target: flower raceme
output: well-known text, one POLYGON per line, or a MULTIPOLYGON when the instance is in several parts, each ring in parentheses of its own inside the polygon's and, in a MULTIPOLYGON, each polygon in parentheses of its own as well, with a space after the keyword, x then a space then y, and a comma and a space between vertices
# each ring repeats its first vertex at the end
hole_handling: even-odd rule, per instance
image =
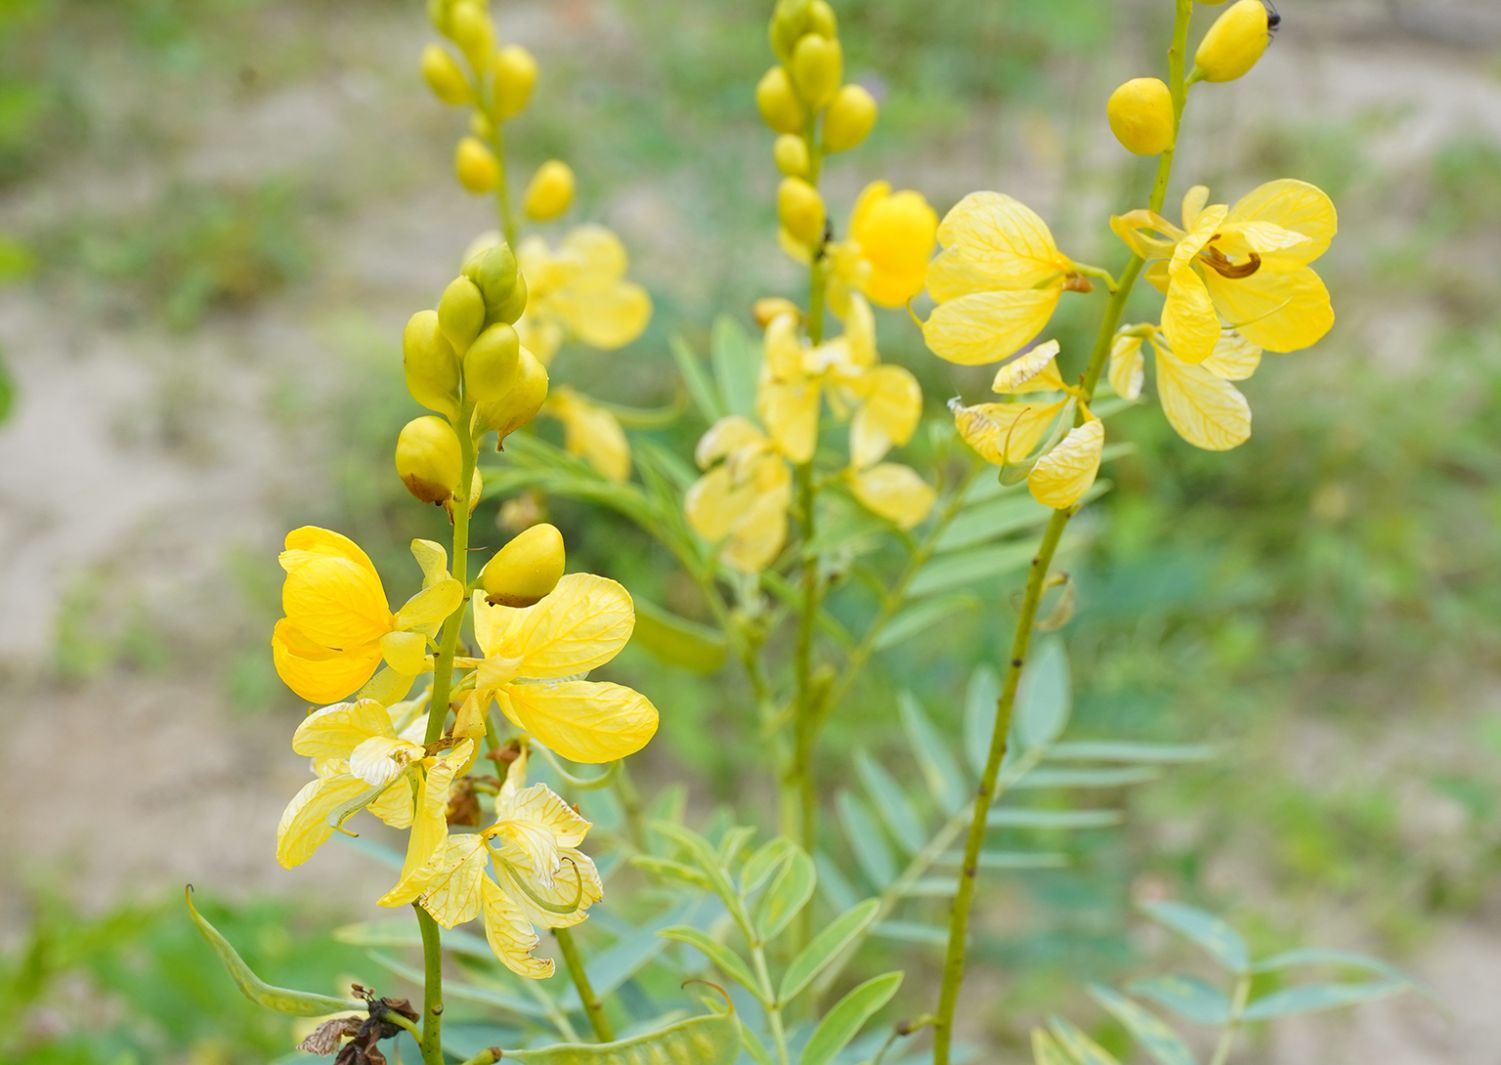
POLYGON ((431 668, 427 645, 463 598, 463 586, 448 574, 446 550, 432 541, 413 540, 411 550, 424 574, 423 588, 393 613, 374 563, 356 543, 336 532, 309 526, 288 533, 279 561, 286 573, 282 597, 285 616, 275 625, 272 641, 274 663, 279 676, 297 694, 312 703, 330 703, 353 693, 367 683, 383 661, 396 675, 410 679, 431 668))
POLYGON ((1326 287, 1310 265, 1328 249, 1338 225, 1334 205, 1321 189, 1302 181, 1284 179, 1261 185, 1232 206, 1207 204, 1208 188, 1196 185, 1184 196, 1181 229, 1150 210, 1136 210, 1111 219, 1112 228, 1135 253, 1150 262, 1145 277, 1165 294, 1160 330, 1175 358, 1196 365, 1210 357, 1220 339, 1222 321, 1256 347, 1275 352, 1290 352, 1313 345, 1330 330, 1335 317, 1326 287))

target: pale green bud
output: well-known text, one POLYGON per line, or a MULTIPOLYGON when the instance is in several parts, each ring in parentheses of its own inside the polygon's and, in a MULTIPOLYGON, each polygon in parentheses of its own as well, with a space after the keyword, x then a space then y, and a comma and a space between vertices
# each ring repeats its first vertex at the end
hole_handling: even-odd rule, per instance
POLYGON ((475 403, 484 403, 499 399, 514 386, 520 352, 520 341, 515 329, 510 325, 502 322, 487 327, 469 347, 463 358, 463 374, 466 396, 475 403))
POLYGON ((406 384, 413 398, 423 406, 456 419, 460 413, 459 396, 460 362, 452 346, 441 331, 438 314, 433 310, 422 310, 411 316, 403 333, 403 359, 406 384))
POLYGON ((477 285, 467 277, 460 276, 448 285, 439 301, 437 312, 440 327, 455 351, 462 355, 469 347, 484 326, 486 311, 484 299, 477 285))

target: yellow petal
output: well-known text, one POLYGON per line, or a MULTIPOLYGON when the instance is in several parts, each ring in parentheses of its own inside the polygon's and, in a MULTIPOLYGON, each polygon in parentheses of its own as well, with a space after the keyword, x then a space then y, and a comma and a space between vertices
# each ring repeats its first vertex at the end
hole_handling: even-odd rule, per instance
POLYGON ((333 651, 314 643, 301 634, 289 620, 281 619, 275 626, 272 639, 273 659, 276 672, 296 694, 311 703, 328 704, 350 695, 369 680, 381 660, 380 643, 374 642, 345 651, 333 651))
POLYGON ((389 785, 367 808, 374 815, 390 827, 398 829, 405 829, 410 827, 413 821, 415 806, 415 799, 410 780, 405 776, 401 776, 389 785))
POLYGON ((628 259, 625 247, 617 235, 607 228, 599 225, 581 225, 570 230, 563 239, 561 247, 561 258, 577 272, 602 280, 612 280, 623 277, 628 267, 628 259))
POLYGON ((861 375, 855 386, 861 401, 851 426, 851 463, 858 469, 863 469, 880 460, 892 447, 906 444, 911 438, 921 418, 922 394, 918 380, 906 368, 882 364, 861 375))
POLYGON ((532 956, 540 941, 531 922, 512 898, 486 876, 481 885, 484 922, 487 941, 498 959, 512 971, 523 977, 536 980, 546 979, 554 973, 554 962, 550 959, 540 959, 532 956))
POLYGON ((1194 229, 1207 203, 1210 189, 1203 185, 1196 185, 1189 188, 1183 197, 1181 216, 1185 231, 1194 229))
POLYGON ((551 683, 509 685, 497 691, 497 703, 510 721, 564 758, 585 764, 598 764, 622 759, 644 747, 657 730, 658 714, 651 702, 638 692, 617 684, 585 681, 563 681, 551 683))
POLYGON ((1049 403, 1029 403, 1021 402, 978 404, 973 406, 953 405, 956 426, 965 443, 992 464, 1001 465, 1019 462, 1031 454, 1065 405, 1066 400, 1049 403))
POLYGON ((436 542, 423 539, 412 539, 410 549, 424 575, 423 587, 428 588, 450 577, 448 566, 446 549, 436 542))
POLYGON ((923 327, 924 339, 930 349, 941 358, 962 365, 977 365, 997 361, 1013 354, 1040 333, 1052 315, 1063 290, 1061 279, 1042 288, 1007 291, 987 291, 961 296, 937 306, 923 327))
POLYGON ((398 673, 390 668, 385 668, 380 670, 355 693, 357 698, 372 699, 395 711, 397 706, 407 707, 412 704, 404 701, 412 686, 415 675, 398 673))
POLYGON ((550 885, 537 877, 524 856, 516 855, 514 860, 508 860, 508 874, 524 881, 528 889, 548 903, 548 908, 541 907, 521 892, 514 897, 515 903, 533 924, 546 928, 572 927, 586 920, 588 908, 603 897, 603 885, 594 862, 586 855, 574 848, 566 848, 560 853, 564 864, 550 885), (572 904, 572 909, 565 913, 554 912, 568 907, 572 904))
POLYGON ((1249 438, 1251 430, 1251 412, 1245 398, 1234 386, 1203 367, 1184 363, 1165 351, 1158 350, 1156 362, 1156 381, 1159 398, 1166 418, 1183 439, 1197 447, 1218 451, 1234 448, 1249 438))
POLYGON ((498 816, 500 820, 526 823, 536 826, 551 836, 558 847, 576 847, 581 844, 592 826, 589 821, 545 784, 524 785, 524 767, 521 775, 517 774, 514 763, 498 798, 498 816), (520 779, 513 781, 512 774, 516 774, 520 779))
POLYGON ((349 767, 351 774, 373 786, 384 786, 391 783, 407 766, 423 757, 424 749, 421 745, 411 743, 393 736, 374 736, 359 743, 349 755, 349 767))
POLYGON ((1228 279, 1208 270, 1205 279, 1215 304, 1228 322, 1248 341, 1266 350, 1288 352, 1308 347, 1324 337, 1332 326, 1335 318, 1328 292, 1318 275, 1309 267, 1297 267, 1287 271, 1260 270, 1246 278, 1228 279))
POLYGON ((311 781, 301 789, 284 810, 277 829, 277 860, 283 867, 291 868, 304 862, 332 835, 334 816, 348 804, 358 803, 362 796, 375 797, 379 790, 358 779, 345 773, 311 781))
POLYGON ((730 470, 723 465, 711 470, 691 485, 685 496, 684 509, 688 522, 697 534, 712 543, 718 543, 728 536, 738 515, 732 506, 733 482, 730 470))
POLYGON ((700 439, 695 452, 695 460, 700 467, 705 469, 733 452, 764 442, 766 438, 761 429, 748 419, 740 416, 729 416, 716 421, 700 439))
POLYGON ((450 929, 479 915, 482 903, 482 883, 488 879, 486 871, 489 861, 489 854, 483 836, 471 833, 448 838, 430 860, 423 878, 423 890, 417 901, 440 925, 450 929))
POLYGON ((393 632, 388 634, 381 640, 381 649, 384 660, 393 671, 406 676, 413 677, 426 671, 429 667, 427 656, 427 637, 417 632, 393 632))
POLYGON ((330 649, 343 649, 375 641, 391 627, 391 614, 379 577, 368 557, 349 539, 331 531, 306 526, 289 533, 279 560, 287 574, 283 589, 283 612, 307 638, 330 649))
POLYGON ((794 380, 802 375, 804 346, 798 332, 797 317, 790 313, 776 315, 766 327, 763 340, 763 362, 767 371, 778 380, 794 380))
POLYGON ((489 606, 480 595, 475 598, 475 634, 485 655, 519 659, 513 675, 533 679, 548 679, 581 675, 613 659, 629 640, 635 619, 633 603, 627 591, 615 581, 588 574, 569 574, 560 579, 553 592, 534 606, 523 608, 489 606))
POLYGON ((607 479, 622 483, 629 478, 631 467, 629 443, 617 418, 609 411, 565 387, 560 387, 550 396, 546 410, 564 423, 565 447, 569 453, 583 458, 607 479))
MULTIPOLYGON (((785 543, 787 531, 787 513, 791 499, 790 479, 784 476, 773 484, 761 487, 751 496, 747 507, 739 511, 721 554, 725 562, 742 573, 758 573, 767 568, 777 557, 785 543)), ((786 467, 777 462, 784 472, 786 467)))
POLYGON ((447 838, 447 809, 452 785, 458 774, 466 768, 476 749, 471 741, 463 740, 444 756, 433 760, 418 783, 414 807, 414 814, 402 871, 396 884, 378 901, 379 905, 390 907, 411 903, 427 888, 435 871, 428 866, 447 838))
POLYGON ((1100 466, 1104 437, 1103 424, 1096 418, 1091 418, 1082 425, 1074 427, 1062 441, 1039 459, 1028 476, 1028 488, 1038 502, 1055 509, 1065 509, 1076 504, 1094 483, 1100 466))
POLYGON ((1249 379, 1258 368, 1261 360, 1262 350, 1234 332, 1227 332, 1222 334, 1211 356, 1200 365, 1222 379, 1236 381, 1249 379))
POLYGON ((851 484, 852 491, 858 501, 869 510, 904 529, 909 529, 920 523, 930 511, 936 499, 936 492, 911 467, 890 463, 882 463, 854 474, 851 484))
POLYGON ((1144 379, 1144 357, 1142 351, 1143 340, 1141 336, 1123 335, 1116 336, 1111 347, 1108 378, 1112 388, 1120 398, 1133 401, 1139 397, 1144 379))
POLYGON ((816 380, 801 378, 785 381, 766 378, 758 389, 756 409, 778 449, 793 463, 802 464, 810 461, 816 448, 820 405, 820 389, 816 380))
POLYGON ((1021 394, 1039 391, 1062 391, 1066 387, 1057 368, 1056 359, 1060 349, 1059 341, 1050 340, 1039 344, 1001 366, 992 381, 992 391, 1002 395, 1021 394))
POLYGON ((915 297, 923 288, 938 224, 937 215, 919 193, 908 190, 892 194, 886 182, 875 182, 864 190, 856 203, 850 225, 850 236, 858 245, 868 268, 862 287, 871 300, 881 306, 898 307, 915 297))
POLYGON ((945 250, 929 265, 927 281, 929 292, 936 301, 943 302, 968 294, 996 290, 1023 290, 1032 288, 1071 268, 1068 259, 1060 254, 1047 226, 1037 214, 1014 198, 993 192, 970 193, 946 215, 936 234, 945 250))
POLYGON ((1302 235, 1307 241, 1277 258, 1304 265, 1316 259, 1326 251, 1337 230, 1337 212, 1330 198, 1318 186, 1292 179, 1282 179, 1261 185, 1236 203, 1226 220, 1232 223, 1258 220, 1268 222, 1302 235))
POLYGON ((425 587, 407 601, 396 615, 395 622, 400 629, 424 633, 429 636, 434 636, 445 620, 457 610, 463 598, 463 585, 451 577, 445 577, 425 587))
POLYGON ((325 707, 309 715, 299 724, 292 739, 292 748, 295 753, 309 758, 348 758, 353 750, 366 740, 375 737, 396 738, 387 708, 373 700, 365 699, 325 707))
POLYGON ((1190 265, 1173 270, 1162 313, 1161 329, 1169 345, 1185 362, 1200 363, 1211 354, 1221 332, 1220 323, 1205 283, 1190 265))
POLYGON ((1172 256, 1176 242, 1184 236, 1184 231, 1171 224, 1159 214, 1145 209, 1138 209, 1110 219, 1111 228, 1133 253, 1147 260, 1161 260, 1172 256))

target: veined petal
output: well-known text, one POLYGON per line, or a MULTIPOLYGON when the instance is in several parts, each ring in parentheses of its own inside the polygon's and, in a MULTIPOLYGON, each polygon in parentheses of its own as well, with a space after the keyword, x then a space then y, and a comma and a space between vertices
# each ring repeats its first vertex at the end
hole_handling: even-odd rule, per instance
POLYGON ((588 856, 574 848, 566 848, 561 852, 562 868, 551 884, 544 883, 529 866, 524 857, 507 861, 507 875, 523 880, 529 890, 548 903, 548 909, 538 905, 523 892, 514 896, 515 903, 533 924, 546 928, 573 927, 586 919, 588 909, 603 897, 603 885, 594 862, 588 856), (568 908, 572 904, 573 908, 565 913, 554 912, 568 908))
POLYGON ((1259 367, 1262 350, 1234 332, 1224 332, 1217 343, 1212 355, 1201 364, 1204 369, 1225 380, 1237 381, 1249 379, 1259 367))
POLYGON ((1032 210, 1011 197, 993 192, 974 192, 965 197, 944 218, 936 233, 944 251, 930 264, 927 281, 930 294, 940 303, 970 294, 992 290, 1022 290, 1032 288, 1071 268, 1068 259, 1061 255, 1045 222, 1032 210))
POLYGON ((1044 287, 1009 291, 987 291, 964 295, 938 305, 923 326, 924 339, 931 350, 942 359, 962 365, 977 365, 1000 360, 1013 354, 1040 333, 1051 317, 1063 290, 1061 279, 1044 287))
POLYGON ((487 657, 501 656, 519 659, 514 676, 536 679, 562 678, 585 673, 613 659, 629 640, 635 619, 633 603, 627 591, 615 581, 589 574, 566 574, 549 595, 534 606, 523 608, 491 606, 481 597, 475 598, 475 627, 477 640, 487 657))
POLYGON ((289 533, 279 560, 286 572, 282 596, 284 613, 308 639, 332 649, 343 649, 375 641, 391 627, 391 615, 381 581, 367 555, 345 536, 315 527, 304 527, 289 533))
POLYGON ((1143 340, 1140 336, 1122 334, 1115 337, 1111 347, 1108 377, 1112 388, 1120 398, 1135 401, 1140 395, 1144 379, 1144 357, 1142 352, 1143 340))
POLYGON ((497 703, 510 721, 567 760, 589 764, 600 764, 621 759, 643 748, 656 732, 658 721, 657 710, 642 693, 618 684, 586 681, 562 681, 551 683, 509 685, 497 692, 497 703))
POLYGON ((413 819, 402 870, 397 882, 377 903, 382 906, 391 907, 412 903, 426 889, 430 881, 429 861, 437 854, 447 838, 447 807, 453 783, 460 771, 464 769, 475 749, 471 741, 463 740, 444 756, 434 759, 417 785, 413 819))
POLYGON ((474 832, 448 837, 431 857, 421 876, 423 887, 417 902, 443 927, 452 928, 472 919, 481 912, 482 881, 487 879, 486 870, 490 857, 484 837, 474 832))
POLYGON ((1228 221, 1234 223, 1256 220, 1266 221, 1302 235, 1308 240, 1288 253, 1280 253, 1279 258, 1290 255, 1289 263, 1305 264, 1316 259, 1326 251, 1337 230, 1337 214, 1333 203, 1321 189, 1309 183, 1291 179, 1282 179, 1263 184, 1236 202, 1228 217, 1228 221))
POLYGON ((284 810, 277 829, 277 860, 283 867, 292 868, 306 861, 334 832, 332 819, 338 810, 368 794, 373 799, 378 791, 357 777, 341 774, 313 780, 302 788, 284 810))
POLYGON ((1158 349, 1156 361, 1156 379, 1158 395, 1166 418, 1180 436, 1192 445, 1208 450, 1220 451, 1234 448, 1249 438, 1251 430, 1251 411, 1244 397, 1234 386, 1203 367, 1184 363, 1165 350, 1158 349))
POLYGON ((419 632, 392 632, 383 637, 380 645, 384 660, 393 671, 412 678, 430 668, 427 659, 427 637, 419 632))
POLYGON ((327 706, 309 715, 299 724, 292 739, 292 748, 295 753, 309 758, 349 758, 352 751, 366 740, 375 737, 396 737, 387 709, 374 700, 365 699, 327 706))
POLYGON ((1038 502, 1055 509, 1064 509, 1074 506, 1095 482, 1100 465, 1104 439, 1103 423, 1091 416, 1084 424, 1074 427, 1061 442, 1039 458, 1028 477, 1028 488, 1038 502))
POLYGON ((389 784, 410 764, 421 759, 424 753, 424 748, 392 736, 374 736, 359 743, 349 755, 350 772, 370 785, 382 787, 389 784))
POLYGON ((401 776, 387 786, 366 809, 390 827, 398 829, 406 829, 412 825, 415 807, 415 798, 410 779, 405 776, 401 776))
POLYGON ((1322 339, 1332 326, 1335 318, 1327 289, 1317 274, 1306 266, 1284 271, 1260 270, 1246 278, 1229 279, 1209 271, 1205 278, 1209 292, 1222 315, 1243 338, 1265 350, 1287 352, 1303 349, 1322 339))
POLYGON ((410 549, 424 575, 423 587, 428 588, 450 578, 446 549, 437 542, 423 539, 412 539, 410 549))
POLYGON ((1061 400, 1049 403, 1010 402, 952 406, 957 429, 967 445, 988 461, 999 466, 1022 461, 1034 450, 1067 402, 1061 400))
POLYGON ((1184 362, 1200 363, 1211 354, 1221 332, 1221 326, 1205 282, 1192 266, 1185 265, 1180 268, 1175 265, 1171 272, 1170 281, 1162 312, 1161 329, 1168 343, 1184 362))
POLYGON ((869 510, 904 529, 910 529, 926 518, 936 499, 936 492, 909 466, 891 463, 883 463, 852 473, 851 490, 858 501, 869 510))
MULTIPOLYGON (((498 814, 500 820, 523 822, 537 827, 553 838, 557 847, 576 847, 581 844, 593 825, 547 785, 541 783, 515 789, 507 794, 503 788, 498 814)), ((507 785, 511 782, 508 774, 507 785)))
POLYGON ((287 618, 276 622, 272 639, 273 663, 279 676, 297 695, 311 703, 328 704, 350 695, 370 679, 381 660, 380 643, 374 642, 344 651, 330 650, 314 643, 300 633, 287 618))
POLYGON ((424 633, 429 636, 435 635, 443 622, 457 610, 463 598, 463 585, 451 577, 445 577, 425 587, 406 602, 396 616, 396 624, 400 629, 424 633))
POLYGON ((880 460, 892 447, 907 444, 916 429, 922 413, 922 394, 917 378, 902 366, 881 365, 863 373, 853 387, 862 400, 851 425, 851 463, 860 470, 880 460))
POLYGON ((1056 361, 1060 348, 1058 340, 1048 340, 1037 345, 1001 366, 992 381, 992 392, 1003 395, 1021 394, 1039 391, 1063 391, 1066 387, 1057 368, 1056 361))
POLYGON ((555 964, 551 959, 539 959, 531 955, 541 942, 531 922, 515 901, 488 877, 484 877, 481 883, 482 901, 486 938, 497 958, 510 970, 523 977, 536 980, 545 979, 553 975, 555 964))

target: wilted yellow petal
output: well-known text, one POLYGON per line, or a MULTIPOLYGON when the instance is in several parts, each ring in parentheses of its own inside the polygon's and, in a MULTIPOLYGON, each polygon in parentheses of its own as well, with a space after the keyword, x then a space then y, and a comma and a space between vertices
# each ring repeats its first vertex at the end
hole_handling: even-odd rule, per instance
POLYGON ((430 861, 443 845, 448 836, 446 815, 452 785, 458 774, 465 770, 476 750, 473 743, 467 739, 460 742, 444 756, 433 760, 418 783, 412 824, 402 870, 397 882, 377 903, 387 907, 405 905, 415 900, 428 886, 433 871, 429 867, 430 861))
POLYGON ((996 465, 1005 465, 1023 460, 1031 454, 1067 402, 1062 400, 1049 403, 1033 403, 1021 402, 980 404, 971 406, 953 405, 956 426, 963 440, 983 458, 996 465))
POLYGON ((1039 391, 1062 391, 1066 386, 1059 372, 1055 361, 1060 349, 1059 341, 1050 340, 1041 343, 1006 363, 999 368, 992 382, 992 391, 1002 395, 1021 394, 1039 391))
POLYGON ((481 883, 483 912, 486 937, 495 956, 512 971, 523 977, 536 980, 549 978, 554 973, 554 961, 531 956, 540 942, 533 925, 514 900, 486 876, 481 883))
POLYGON ((272 641, 274 667, 281 679, 299 696, 311 703, 327 704, 348 696, 368 681, 381 660, 380 643, 374 642, 345 651, 333 651, 314 643, 301 634, 289 620, 281 619, 274 627, 272 641))
POLYGON ((409 779, 404 776, 397 779, 383 790, 367 807, 369 811, 390 827, 398 829, 405 829, 410 827, 413 821, 415 805, 415 797, 409 779))
POLYGON ((1013 354, 1039 334, 1051 317, 1063 290, 1062 277, 1041 288, 987 291, 960 296, 936 307, 923 327, 924 338, 929 348, 942 359, 962 365, 977 365, 997 361, 1013 354))
POLYGON ((1158 395, 1166 418, 1183 439, 1197 447, 1218 451, 1234 448, 1249 438, 1251 430, 1251 411, 1244 397, 1234 386, 1203 367, 1187 364, 1159 348, 1155 365, 1158 395))
POLYGON ((854 473, 851 478, 851 489, 857 500, 869 510, 904 529, 910 529, 922 521, 930 511, 936 499, 936 492, 912 468, 899 464, 883 463, 854 473))
POLYGON ((593 825, 546 784, 513 787, 509 774, 498 800, 498 815, 501 820, 527 823, 536 826, 551 836, 559 847, 577 847, 584 839, 593 825))
POLYGON ((892 365, 881 365, 863 373, 852 387, 861 400, 851 425, 851 464, 862 470, 880 460, 892 447, 906 444, 911 438, 920 420, 922 408, 921 388, 916 378, 905 368, 892 365))
POLYGON ((1200 365, 1222 379, 1236 381, 1249 379, 1259 367, 1262 350, 1234 332, 1227 332, 1222 335, 1210 357, 1200 365))
POLYGON ((580 763, 597 764, 618 760, 643 748, 656 732, 659 714, 645 695, 618 684, 586 681, 561 681, 552 683, 511 684, 496 692, 496 701, 509 720, 562 757, 580 763))
POLYGON ((1039 458, 1028 477, 1028 489, 1038 502, 1055 509, 1065 509, 1076 504, 1094 483, 1100 466, 1104 437, 1103 424, 1096 418, 1091 418, 1082 425, 1074 427, 1061 442, 1039 458))
POLYGON ((577 925, 586 919, 588 909, 603 897, 603 885, 594 862, 577 849, 567 848, 561 852, 562 866, 551 884, 544 883, 521 854, 507 861, 507 873, 524 881, 528 889, 546 902, 549 908, 539 906, 523 892, 514 896, 515 903, 534 925, 546 928, 562 928, 577 925), (572 909, 565 913, 553 912, 566 909, 572 904, 572 909))
POLYGON ((1319 276, 1309 267, 1297 267, 1286 271, 1260 270, 1248 277, 1236 279, 1225 278, 1212 271, 1206 271, 1205 280, 1216 305, 1230 325, 1248 341, 1266 350, 1288 352, 1306 348, 1321 339, 1333 325, 1334 313, 1328 292, 1319 276))
POLYGON ((1112 388, 1121 398, 1133 401, 1139 397, 1144 379, 1144 357, 1142 351, 1143 337, 1123 334, 1115 337, 1111 348, 1108 377, 1112 388))
POLYGON ((375 797, 379 791, 359 779, 345 773, 310 781, 301 789, 284 810, 277 829, 277 860, 283 867, 291 868, 304 862, 332 835, 334 815, 349 804, 358 802, 362 796, 375 797))
POLYGON ((417 901, 442 927, 451 928, 470 920, 480 913, 482 901, 482 882, 487 879, 486 870, 490 858, 483 836, 471 833, 447 838, 431 858, 422 876, 423 890, 417 901))
POLYGON ((561 678, 583 674, 613 659, 626 644, 634 627, 634 607, 628 592, 618 582, 590 574, 569 574, 561 578, 552 593, 535 605, 524 609, 488 605, 482 596, 475 597, 475 632, 484 654, 519 660, 512 675, 534 679, 561 678))
POLYGON ((364 699, 325 707, 309 715, 299 724, 292 739, 292 748, 295 753, 312 758, 347 758, 358 745, 373 737, 396 738, 387 709, 374 700, 364 699))

